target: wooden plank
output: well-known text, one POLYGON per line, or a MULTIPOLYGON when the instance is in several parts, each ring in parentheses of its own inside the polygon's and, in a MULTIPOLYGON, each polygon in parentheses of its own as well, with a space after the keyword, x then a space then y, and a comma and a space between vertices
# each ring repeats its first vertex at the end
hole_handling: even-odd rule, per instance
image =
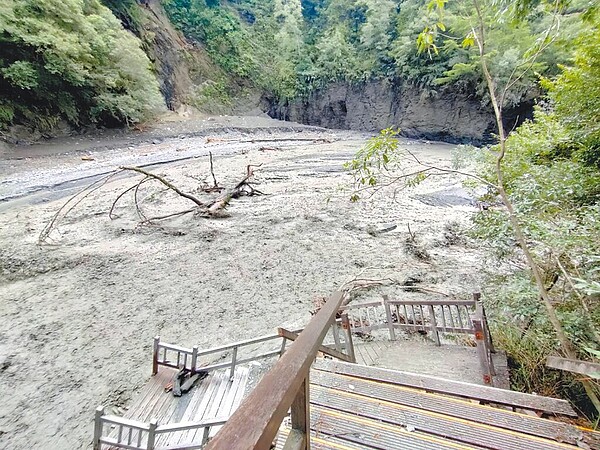
POLYGON ((160 393, 164 393, 164 386, 171 381, 172 377, 177 373, 176 369, 161 367, 156 375, 150 378, 148 382, 143 387, 139 395, 134 400, 125 414, 124 417, 145 422, 149 422, 149 415, 153 407, 160 397, 160 393))
POLYGON ((546 363, 548 367, 566 371, 584 375, 597 379, 600 379, 600 364, 585 361, 549 356, 546 363))
POLYGON ((236 347, 240 347, 260 343, 271 340, 280 339, 279 335, 275 334, 270 334, 259 337, 236 342, 218 347, 213 348, 201 351, 198 352, 198 357, 209 355, 215 353, 221 353, 225 351, 230 350, 236 347))
POLYGON ((491 360, 488 347, 487 347, 481 318, 472 320, 475 331, 476 346, 478 358, 480 363, 480 367, 483 379, 483 381, 486 385, 493 386, 493 381, 491 365, 491 360))
POLYGON ((455 418, 400 405, 355 394, 331 390, 313 385, 311 400, 311 406, 317 405, 323 408, 327 408, 351 414, 357 414, 362 417, 376 421, 381 421, 401 429, 408 426, 415 432, 438 438, 443 437, 445 441, 459 445, 479 446, 492 450, 522 450, 532 448, 551 450, 577 449, 577 447, 538 437, 519 433, 482 424, 470 422, 455 418))
MULTIPOLYGON (((323 345, 319 345, 319 352, 323 353, 341 360, 351 362, 351 358, 347 355, 329 347, 323 345)), ((298 334, 290 331, 283 328, 278 328, 278 335, 284 338, 289 340, 294 341, 298 338, 298 334)))
MULTIPOLYGON (((364 450, 365 447, 357 445, 333 436, 327 436, 326 439, 318 436, 316 432, 311 432, 310 435, 312 450, 364 450)), ((279 433, 275 450, 283 450, 283 446, 290 431, 290 427, 282 426, 279 433)))
POLYGON ((362 445, 364 449, 369 448, 384 450, 457 450, 478 449, 483 447, 462 444, 458 445, 444 438, 431 436, 419 432, 411 431, 407 427, 390 425, 377 420, 359 416, 358 414, 333 410, 313 404, 311 410, 311 429, 326 441, 329 436, 337 437, 352 443, 362 445))
POLYGON ((283 448, 283 450, 303 450, 307 444, 307 441, 308 436, 300 431, 299 430, 291 429, 291 430, 286 438, 283 448))
MULTIPOLYGON (((177 445, 181 442, 188 444, 198 444, 201 442, 196 442, 197 436, 197 430, 189 430, 162 434, 157 441, 157 447, 162 448, 168 448, 177 445)), ((210 384, 220 386, 223 382, 228 380, 228 375, 224 372, 219 372, 210 377, 210 384)), ((167 420, 165 423, 175 424, 181 422, 186 422, 190 416, 186 407, 186 409, 178 420, 167 420)), ((204 417, 205 411, 200 411, 196 410, 192 422, 200 422, 206 419, 215 417, 204 417), (203 413, 203 417, 196 419, 196 417, 201 413, 203 413)), ((215 397, 213 389, 208 397, 208 402, 203 402, 204 398, 200 401, 209 407, 211 407, 211 402, 215 397)), ((202 382, 209 380, 208 376, 202 382)), ((191 401, 187 404, 190 406, 191 401)))
POLYGON ((394 403, 478 423, 554 440, 558 437, 565 443, 576 445, 584 442, 592 448, 600 448, 600 433, 594 433, 586 432, 570 424, 550 420, 483 405, 474 404, 467 400, 455 398, 437 394, 421 392, 413 388, 388 384, 364 379, 317 370, 312 370, 311 375, 311 384, 323 387, 357 394, 379 400, 383 400, 394 403))
POLYGON ((215 391, 215 393, 211 400, 203 417, 203 419, 210 419, 218 417, 218 413, 221 406, 226 396, 231 384, 228 374, 224 373, 219 373, 220 383, 218 387, 215 391))
MULTIPOLYGON (((172 401, 164 391, 163 387, 171 378, 177 370, 165 367, 161 367, 156 375, 150 378, 149 382, 142 388, 142 392, 132 404, 121 420, 126 419, 144 423, 148 423, 154 418, 152 415, 159 410, 166 397, 167 401, 172 401)), ((138 430, 134 430, 131 435, 132 442, 138 442, 144 433, 138 430)), ((118 438, 118 428, 112 431, 108 436, 112 439, 118 438)))
POLYGON ((269 448, 302 383, 309 373, 310 367, 316 356, 325 336, 335 317, 344 298, 343 292, 335 292, 312 318, 304 330, 284 354, 266 374, 213 440, 208 443, 206 450, 241 448, 239 449, 269 448))
POLYGON ((351 303, 340 307, 339 310, 341 312, 359 309, 370 307, 380 307, 382 306, 380 301, 372 301, 374 302, 355 303, 351 303))
POLYGON ((428 305, 428 310, 430 318, 431 331, 434 341, 438 347, 439 346, 442 345, 441 344, 438 331, 437 330, 437 326, 435 313, 433 305, 428 305))
POLYGON ((345 339, 345 348, 350 358, 350 362, 355 363, 356 359, 354 351, 354 346, 350 323, 349 318, 347 314, 341 314, 341 325, 344 333, 345 339))
MULTIPOLYGON (((248 379, 249 369, 245 367, 238 367, 232 383, 222 404, 216 414, 219 417, 224 417, 229 418, 235 411, 241 402, 241 400, 245 391, 248 379)), ((210 433, 210 437, 214 436, 223 426, 216 426, 211 428, 210 433)))
MULTIPOLYGON (((192 396, 187 409, 184 415, 181 419, 182 422, 198 422, 201 420, 196 420, 196 416, 204 414, 198 410, 198 409, 202 402, 202 399, 206 397, 209 387, 211 384, 209 378, 213 379, 211 374, 210 376, 200 382, 193 390, 190 395, 192 396)), ((194 436, 197 430, 189 430, 184 432, 180 433, 179 438, 177 441, 178 444, 189 443, 194 442, 194 436)))
POLYGON ((556 414, 577 417, 577 415, 566 400, 539 396, 461 382, 447 380, 436 377, 372 367, 368 367, 331 360, 318 359, 315 363, 316 369, 380 381, 387 383, 413 387, 431 392, 437 392, 461 397, 474 399, 485 402, 538 411, 549 414, 556 414))
POLYGON ((443 300, 390 300, 387 302, 391 305, 410 305, 415 306, 424 305, 422 306, 431 305, 459 305, 470 306, 475 307, 476 302, 472 300, 455 300, 445 299, 443 300))
POLYGON ((361 351, 363 359, 365 365, 369 366, 373 365, 376 360, 376 356, 375 356, 371 347, 371 343, 369 342, 362 342, 357 345, 357 347, 361 348, 361 351))
POLYGON ((291 425, 294 441, 287 442, 283 450, 310 450, 310 440, 307 438, 310 431, 310 394, 309 390, 310 386, 308 376, 307 376, 297 393, 295 398, 291 405, 290 413, 291 421, 291 425))
MULTIPOLYGON (((384 294, 382 303, 385 311, 387 323, 389 334, 389 338, 391 341, 395 341, 396 337, 393 322, 391 307, 388 301, 389 301, 388 296, 384 294)), ((398 316, 397 319, 399 320, 398 316)))

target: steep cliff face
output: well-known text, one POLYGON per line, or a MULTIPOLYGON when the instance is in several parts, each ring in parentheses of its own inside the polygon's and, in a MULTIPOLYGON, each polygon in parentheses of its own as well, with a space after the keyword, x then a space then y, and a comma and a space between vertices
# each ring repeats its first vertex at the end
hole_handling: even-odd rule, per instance
POLYGON ((202 44, 186 37, 176 29, 159 0, 139 0, 136 12, 142 20, 133 24, 130 17, 119 15, 124 27, 128 28, 140 38, 145 52, 153 63, 162 94, 169 109, 176 111, 185 111, 189 108, 196 109, 206 113, 222 114, 246 113, 257 110, 262 95, 247 82, 223 71, 210 57, 202 44))
POLYGON ((139 6, 127 8, 112 5, 116 2, 104 2, 112 9, 114 14, 120 19, 124 27, 133 33, 141 40, 142 46, 152 63, 166 104, 169 109, 175 110, 184 104, 192 86, 188 61, 188 55, 190 48, 181 34, 177 32, 169 20, 159 0, 146 0, 138 2, 139 6))
MULTIPOLYGON (((284 104, 273 102, 268 112, 272 117, 332 128, 372 131, 377 131, 389 127, 400 128, 404 136, 459 143, 467 143, 480 144, 492 141, 496 127, 492 107, 484 107, 479 99, 447 89, 441 91, 434 97, 427 96, 419 89, 400 81, 393 82, 382 80, 355 85, 344 83, 333 84, 326 88, 315 92, 305 99, 284 104)), ((511 129, 516 122, 521 122, 531 115, 532 104, 524 104, 519 108, 506 112, 506 122, 511 129)))
POLYGON ((150 45, 146 46, 146 52, 154 63, 161 90, 169 109, 175 110, 185 102, 192 85, 188 63, 185 58, 186 53, 189 46, 174 28, 168 19, 161 5, 159 0, 150 0, 146 2, 147 20, 145 24, 146 34, 146 41, 150 41, 150 45))

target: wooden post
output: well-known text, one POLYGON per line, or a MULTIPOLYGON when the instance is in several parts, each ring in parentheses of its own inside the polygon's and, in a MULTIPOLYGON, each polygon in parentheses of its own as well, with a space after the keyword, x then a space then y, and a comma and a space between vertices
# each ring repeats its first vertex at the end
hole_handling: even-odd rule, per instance
POLYGON ((93 450, 100 450, 101 447, 100 440, 102 436, 103 427, 102 422, 102 417, 104 414, 104 407, 98 406, 95 412, 94 429, 93 446, 93 450))
POLYGON ((476 318, 481 321, 482 332, 485 343, 486 354, 488 359, 488 364, 491 375, 496 375, 495 367, 493 363, 492 355, 495 351, 492 344, 491 337, 487 324, 487 320, 485 316, 485 312, 483 304, 480 293, 474 293, 473 296, 476 306, 476 318))
POLYGON ((481 319, 477 318, 472 320, 475 331, 475 336, 477 347, 478 359, 479 357, 484 383, 487 385, 493 386, 492 375, 492 371, 490 365, 489 353, 484 336, 483 328, 481 319))
POLYGON ((441 346, 439 335, 437 328, 437 324, 433 305, 428 305, 428 307, 430 318, 432 336, 437 346, 441 346))
POLYGON ((209 438, 210 428, 211 427, 207 426, 203 428, 203 432, 201 444, 203 444, 203 445, 207 443, 209 438))
POLYGON ((387 295, 383 295, 383 298, 382 303, 385 310, 388 325, 389 335, 391 341, 395 341, 396 337, 394 327, 393 320, 391 312, 391 308, 389 302, 389 298, 387 295))
POLYGON ((155 447, 156 434, 156 430, 158 426, 158 422, 156 419, 152 419, 149 424, 148 438, 147 445, 147 450, 153 450, 155 447))
POLYGON ((348 355, 353 363, 357 363, 356 362, 352 336, 352 331, 349 319, 347 314, 343 314, 341 317, 342 323, 342 327, 344 331, 346 340, 346 348, 348 355))
POLYGON ((473 298, 477 305, 480 311, 482 322, 484 329, 485 335, 488 342, 488 347, 491 353, 496 353, 491 334, 489 330, 485 308, 481 299, 481 293, 473 293, 473 298))
POLYGON ((234 347, 232 351, 232 360, 230 370, 230 380, 233 380, 235 372, 236 363, 237 361, 237 357, 238 347, 234 347))
POLYGON ((153 376, 157 374, 158 372, 158 368, 159 348, 160 338, 161 337, 157 336, 154 338, 153 347, 153 357, 152 370, 152 374, 153 376))
POLYGON ((192 349, 191 368, 191 373, 192 375, 196 372, 198 353, 198 347, 196 344, 192 349))
MULTIPOLYGON (((257 385, 236 410, 223 427, 208 443, 204 450, 238 449, 268 449, 279 432, 281 424, 292 404, 297 403, 296 398, 304 382, 304 390, 308 390, 308 375, 329 328, 333 322, 344 299, 344 294, 338 291, 332 294, 324 305, 312 318, 285 353, 263 377, 257 385)), ((308 405, 308 399, 305 395, 305 401, 308 405)))
POLYGON ((287 340, 284 336, 282 339, 282 344, 280 349, 280 353, 279 354, 281 359, 281 355, 282 357, 284 353, 286 348, 287 340))
POLYGON ((335 349, 339 352, 343 351, 342 350, 340 342, 339 334, 339 328, 336 320, 332 325, 331 328, 332 334, 333 336, 335 349))
POLYGON ((300 388, 291 406, 291 432, 283 449, 292 448, 306 450, 310 450, 310 411, 309 376, 307 375, 300 388))

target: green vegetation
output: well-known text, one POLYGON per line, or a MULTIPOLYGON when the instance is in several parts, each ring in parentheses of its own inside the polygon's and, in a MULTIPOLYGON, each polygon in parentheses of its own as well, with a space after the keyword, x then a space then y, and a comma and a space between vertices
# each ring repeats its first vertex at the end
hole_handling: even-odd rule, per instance
MULTIPOLYGON (((356 82, 381 78, 400 78, 416 85, 433 96, 444 85, 454 85, 456 89, 473 92, 485 101, 487 90, 481 73, 477 48, 461 45, 474 15, 474 10, 462 2, 448 1, 442 25, 435 9, 429 8, 425 0, 229 0, 162 0, 172 20, 188 37, 204 43, 214 61, 231 74, 248 78, 259 87, 281 98, 292 98, 309 93, 314 89, 335 81, 356 82), (429 30, 425 38, 440 41, 428 52, 420 52, 415 44, 424 28, 429 30)), ((486 16, 490 33, 489 63, 500 79, 507 79, 513 69, 520 64, 520 58, 548 26, 550 18, 538 5, 518 22, 493 14, 494 9, 486 9, 486 16)), ((530 72, 512 87, 505 101, 507 106, 516 105, 532 94, 530 90, 536 85, 536 72, 552 75, 557 71, 557 63, 566 60, 564 41, 551 42, 530 72)), ((561 35, 565 41, 577 34, 577 15, 566 10, 561 20, 561 35)))
MULTIPOLYGON (((223 75, 217 79, 201 80, 189 99, 196 104, 228 103, 242 90, 257 89, 281 99, 291 99, 307 95, 315 89, 337 81, 354 83, 381 78, 399 78, 417 86, 427 95, 436 95, 444 86, 451 85, 453 90, 472 93, 486 103, 489 99, 476 47, 462 45, 474 12, 465 2, 447 1, 442 24, 437 10, 422 0, 161 0, 170 18, 188 39, 202 45, 223 75), (420 36, 434 44, 424 53, 414 44, 420 36)), ((150 63, 139 47, 145 48, 152 56, 151 39, 146 41, 142 9, 136 0, 68 0, 66 4, 53 0, 7 0, 0 8, 0 85, 3 94, 0 101, 0 128, 12 123, 28 123, 43 131, 64 119, 74 125, 92 123, 115 125, 145 120, 161 105, 150 63), (122 27, 142 37, 143 44, 122 27)), ((536 1, 520 21, 514 21, 486 9, 486 21, 491 38, 486 58, 501 84, 520 63, 520 58, 548 26, 550 17, 536 1)), ((557 63, 566 63, 569 55, 565 45, 579 33, 579 1, 561 17, 561 39, 551 42, 525 77, 520 78, 503 101, 504 106, 516 105, 538 93, 536 72, 551 76, 557 73, 557 63)))
POLYGON ((164 106, 156 79, 151 71, 150 62, 139 46, 139 41, 123 29, 121 24, 108 9, 96 0, 5 0, 0 7, 0 124, 0 128, 12 123, 28 123, 42 132, 50 130, 62 119, 74 125, 93 123, 109 126, 142 121, 164 106))
MULTIPOLYGON (((486 300, 493 313, 493 330, 500 346, 506 350, 513 363, 513 383, 515 388, 547 394, 569 396, 591 419, 600 413, 599 384, 545 368, 546 357, 557 352, 572 358, 597 360, 600 347, 600 246, 600 166, 598 157, 600 102, 597 95, 600 88, 600 16, 595 8, 583 9, 568 20, 578 22, 579 35, 571 41, 572 61, 559 67, 555 77, 549 76, 541 82, 548 91, 546 102, 536 109, 535 118, 509 135, 503 127, 501 110, 510 102, 510 96, 521 90, 519 83, 531 77, 549 51, 552 57, 565 50, 551 45, 564 42, 564 35, 556 25, 565 13, 560 3, 535 2, 523 10, 514 9, 521 4, 473 0, 464 2, 480 12, 471 18, 472 27, 455 30, 458 36, 462 35, 461 48, 479 50, 476 55, 486 88, 497 117, 499 143, 486 149, 469 152, 470 162, 477 162, 477 172, 469 173, 462 167, 447 168, 422 165, 415 154, 399 148, 394 131, 386 130, 362 149, 348 165, 357 180, 356 201, 363 189, 377 189, 385 183, 400 182, 410 186, 434 174, 459 173, 469 176, 470 182, 488 187, 487 200, 503 207, 492 207, 475 216, 474 236, 487 242, 501 261, 517 268, 509 275, 489 274, 486 300), (548 14, 543 20, 548 25, 528 49, 519 50, 512 59, 522 63, 497 67, 494 62, 497 49, 493 39, 504 40, 494 33, 499 15, 506 14, 505 19, 518 30, 531 11, 548 14), (407 159, 412 161, 412 167, 405 168, 407 159)), ((417 49, 435 59, 449 32, 443 18, 445 1, 434 2, 417 42, 417 49), (429 20, 437 14, 437 23, 429 20)), ((451 78, 461 64, 446 73, 451 78)))
MULTIPOLYGON (((505 189, 513 204, 523 232, 564 331, 578 358, 593 359, 600 346, 600 306, 598 301, 600 274, 600 178, 598 121, 600 117, 600 101, 596 95, 600 88, 600 40, 600 16, 591 13, 582 24, 583 34, 576 40, 572 66, 562 66, 560 74, 552 80, 545 79, 550 105, 536 110, 535 120, 522 126, 507 139, 502 169, 505 189)), ((540 393, 553 389, 581 401, 582 395, 569 377, 558 378, 556 373, 544 367, 545 357, 556 351, 557 343, 548 316, 542 311, 530 270, 522 270, 508 277, 496 277, 492 280, 502 290, 490 289, 488 294, 496 310, 496 334, 502 345, 511 352, 517 366, 515 383, 540 393)), ((505 210, 491 209, 476 216, 476 235, 490 242, 498 255, 518 263, 521 257, 521 250, 514 245, 514 235, 507 223, 505 210)), ((489 155, 481 164, 481 173, 488 181, 495 178, 494 161, 490 161, 489 155)))

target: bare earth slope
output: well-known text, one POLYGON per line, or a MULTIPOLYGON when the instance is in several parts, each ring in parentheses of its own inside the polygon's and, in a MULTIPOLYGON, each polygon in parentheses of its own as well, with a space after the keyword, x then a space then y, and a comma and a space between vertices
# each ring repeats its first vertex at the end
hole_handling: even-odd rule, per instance
MULTIPOLYGON (((451 221, 467 224, 474 207, 460 195, 460 179, 440 178, 427 181, 415 189, 400 192, 395 201, 384 194, 356 204, 349 202, 351 178, 341 167, 364 142, 366 136, 348 132, 254 130, 250 129, 217 135, 228 142, 184 135, 162 139, 158 144, 128 144, 123 148, 89 152, 95 161, 82 161, 80 153, 46 156, 44 150, 25 161, 6 159, 0 164, 5 193, 40 189, 39 194, 0 204, 0 442, 0 449, 73 449, 90 447, 94 408, 100 404, 125 406, 150 375, 151 338, 159 334, 164 341, 208 347, 269 332, 279 325, 297 326, 307 322, 314 298, 327 295, 352 277, 391 277, 400 281, 413 277, 442 291, 466 295, 476 289, 480 255, 473 247, 448 240, 443 228, 451 221), (115 179, 81 203, 52 235, 54 246, 37 246, 37 236, 65 199, 57 198, 68 192, 42 188, 51 177, 76 180, 83 173, 102 172, 125 162, 141 164, 145 158, 170 159, 172 154, 190 156, 176 163, 148 167, 190 192, 197 192, 201 180, 210 181, 207 151, 215 153, 215 174, 222 185, 231 186, 245 174, 247 164, 262 164, 255 174, 256 187, 268 195, 235 200, 228 209, 230 217, 209 220, 189 215, 162 222, 160 226, 140 226, 131 197, 126 197, 116 211, 120 218, 110 221, 106 213, 117 194, 133 183, 133 177, 115 179), (404 250, 408 224, 427 243, 432 262, 419 261, 404 250), (330 144, 289 140, 300 136, 330 139, 330 144), (260 138, 283 140, 279 143, 249 142, 260 138), (392 231, 377 233, 391 224, 398 226, 392 231)), ((142 207, 148 214, 163 214, 190 207, 184 200, 153 185, 146 185, 139 196, 142 207)), ((448 163, 452 146, 406 141, 428 163, 448 163)))

